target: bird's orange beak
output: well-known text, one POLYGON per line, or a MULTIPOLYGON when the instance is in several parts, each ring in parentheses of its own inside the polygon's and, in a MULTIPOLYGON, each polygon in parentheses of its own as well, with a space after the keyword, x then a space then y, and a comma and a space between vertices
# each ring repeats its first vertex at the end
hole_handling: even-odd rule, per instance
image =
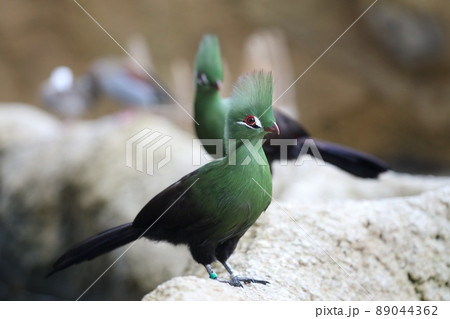
POLYGON ((273 126, 269 128, 266 127, 265 126, 264 131, 272 133, 277 133, 277 135, 280 135, 280 131, 278 126, 275 122, 273 126))

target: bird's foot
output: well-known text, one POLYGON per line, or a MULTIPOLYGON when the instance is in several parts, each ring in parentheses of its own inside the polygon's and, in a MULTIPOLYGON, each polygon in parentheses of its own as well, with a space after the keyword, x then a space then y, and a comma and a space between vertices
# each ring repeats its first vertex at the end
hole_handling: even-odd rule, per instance
POLYGON ((213 269, 212 268, 210 264, 204 264, 205 267, 208 273, 210 278, 219 282, 228 284, 235 287, 239 287, 243 288, 242 282, 243 283, 256 283, 265 285, 271 283, 265 280, 260 280, 248 277, 244 277, 237 275, 237 273, 232 269, 230 265, 225 262, 223 264, 226 269, 230 274, 230 280, 225 280, 219 279, 217 275, 213 269))
POLYGON ((260 280, 252 278, 247 277, 235 276, 231 276, 231 280, 227 281, 223 280, 218 280, 220 281, 228 284, 235 287, 239 287, 243 288, 242 282, 243 283, 256 283, 265 285, 271 283, 265 280, 260 280))

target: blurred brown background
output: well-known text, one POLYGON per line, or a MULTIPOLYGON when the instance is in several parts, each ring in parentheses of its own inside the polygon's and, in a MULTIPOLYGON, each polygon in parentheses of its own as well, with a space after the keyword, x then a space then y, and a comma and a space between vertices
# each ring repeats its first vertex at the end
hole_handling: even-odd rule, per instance
MULTIPOLYGON (((315 136, 341 143, 370 152, 388 161, 399 170, 437 173, 448 172, 450 149, 447 142, 450 135, 450 57, 448 45, 450 34, 450 4, 446 0, 418 1, 386 1, 380 0, 295 86, 298 106, 302 121, 315 136)), ((193 61, 201 36, 208 31, 220 36, 223 54, 233 75, 227 74, 229 81, 234 81, 243 69, 243 49, 246 39, 254 32, 263 28, 277 28, 285 34, 293 63, 293 73, 296 78, 370 5, 371 1, 342 0, 286 1, 164 1, 137 0, 124 2, 116 0, 91 1, 79 0, 80 4, 122 45, 132 33, 141 33, 147 38, 159 78, 170 87, 173 82, 171 69, 177 57, 193 61)), ((2 102, 19 101, 40 106, 37 89, 56 65, 67 65, 73 68, 76 75, 82 74, 93 60, 100 57, 123 54, 120 48, 72 1, 43 0, 39 1, 13 0, 2 0, 0 14, 0 96, 2 102)), ((110 110, 112 103, 103 104, 88 116, 96 117, 110 110)))
MULTIPOLYGON (((450 155, 447 140, 450 136, 450 57, 448 45, 450 18, 450 6, 447 1, 384 1, 380 0, 295 86, 302 121, 315 136, 356 147, 382 157, 399 170, 426 172, 447 172, 450 155)), ((277 28, 284 32, 293 62, 293 74, 297 77, 370 5, 372 1, 333 0, 297 1, 176 1, 87 1, 79 0, 80 4, 120 43, 124 44, 130 35, 137 32, 143 34, 148 40, 159 78, 170 87, 172 80, 171 66, 178 57, 193 61, 200 37, 207 32, 216 33, 220 38, 224 55, 232 74, 229 78, 234 81, 242 70, 242 57, 245 41, 253 32, 263 28, 277 28)), ((0 96, 2 102, 17 101, 39 105, 38 88, 54 67, 61 64, 71 66, 77 75, 82 74, 93 60, 99 57, 124 54, 120 48, 72 1, 43 0, 39 1, 13 0, 2 0, 0 14, 0 96)), ((109 111, 109 105, 95 109, 90 116, 97 116, 109 111)))
MULTIPOLYGON (((183 130, 192 131, 192 120, 176 106, 166 108, 167 121, 150 113, 127 125, 101 116, 123 109, 114 100, 103 97, 82 119, 100 119, 96 121, 62 122, 30 108, 23 109, 9 102, 29 103, 46 112, 50 112, 40 100, 39 90, 54 68, 60 65, 71 66, 76 76, 83 75, 97 58, 123 57, 124 53, 73 0, 0 0, 0 112, 0 194, 0 299, 23 300, 74 299, 108 267, 117 255, 109 254, 46 280, 44 276, 57 255, 83 238, 131 219, 150 198, 194 168, 189 166, 192 137, 183 130), (153 176, 148 176, 124 165, 124 142, 140 130, 148 127, 171 135, 177 148, 170 165, 153 176)), ((450 3, 444 0, 416 1, 399 0, 395 1, 379 0, 294 86, 276 105, 293 103, 302 122, 313 136, 353 147, 380 157, 398 171, 449 175, 450 149, 447 144, 450 134, 450 3)), ((147 40, 156 74, 167 89, 191 112, 194 89, 192 67, 200 39, 205 32, 219 35, 226 66, 225 93, 242 72, 265 65, 265 52, 279 48, 278 62, 281 66, 275 76, 276 95, 281 93, 299 76, 371 5, 372 1, 343 0, 225 1, 79 0, 80 4, 124 47, 132 35, 141 34, 147 40), (255 39, 260 39, 269 33, 276 48, 262 48, 255 39)), ((137 300, 158 284, 174 276, 193 273, 189 270, 191 258, 178 247, 154 246, 146 241, 114 268, 85 299, 137 300)), ((338 178, 331 184, 328 179, 323 183, 334 190, 342 188, 338 178)), ((403 184, 399 184, 402 189, 394 196, 414 194, 403 184)), ((290 182, 291 175, 280 170, 279 178, 290 182)), ((321 201, 328 195, 314 190, 315 196, 321 201)), ((361 188, 351 179, 354 189, 361 188)))

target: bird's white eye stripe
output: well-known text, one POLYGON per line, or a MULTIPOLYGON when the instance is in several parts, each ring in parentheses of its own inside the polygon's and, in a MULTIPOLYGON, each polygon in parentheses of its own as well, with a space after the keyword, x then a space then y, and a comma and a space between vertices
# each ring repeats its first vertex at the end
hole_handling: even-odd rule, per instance
POLYGON ((244 120, 245 121, 241 121, 235 122, 240 125, 244 125, 252 129, 255 129, 263 127, 259 119, 255 116, 248 116, 251 117, 254 121, 255 122, 251 125, 244 120))
POLYGON ((249 128, 253 129, 255 128, 251 126, 244 122, 240 121, 235 123, 237 124, 247 126, 249 128))
POLYGON ((255 116, 254 119, 255 119, 255 123, 258 127, 262 127, 262 125, 259 119, 255 116))

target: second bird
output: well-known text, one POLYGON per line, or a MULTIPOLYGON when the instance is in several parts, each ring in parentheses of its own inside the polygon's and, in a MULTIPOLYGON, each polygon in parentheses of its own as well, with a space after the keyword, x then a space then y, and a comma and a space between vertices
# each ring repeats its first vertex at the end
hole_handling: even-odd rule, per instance
MULTIPOLYGON (((219 41, 215 35, 205 35, 200 44, 195 63, 195 71, 196 91, 194 105, 196 123, 195 128, 198 138, 205 140, 224 140, 225 117, 230 104, 230 99, 221 99, 220 90, 223 79, 223 71, 219 41)), ((314 145, 324 161, 333 165, 355 176, 363 178, 377 178, 379 174, 389 169, 384 162, 373 156, 341 145, 314 139, 314 145)), ((282 135, 268 134, 263 147, 270 166, 276 160, 281 160, 281 140, 288 140, 295 145, 286 145, 287 151, 287 160, 296 160, 301 154, 304 144, 312 138, 302 125, 274 108, 273 112, 280 129, 282 135)), ((221 143, 222 148, 217 152, 216 146, 204 144, 205 150, 216 158, 226 153, 225 143, 221 143)), ((309 154, 315 156, 311 148, 307 148, 309 154)))

